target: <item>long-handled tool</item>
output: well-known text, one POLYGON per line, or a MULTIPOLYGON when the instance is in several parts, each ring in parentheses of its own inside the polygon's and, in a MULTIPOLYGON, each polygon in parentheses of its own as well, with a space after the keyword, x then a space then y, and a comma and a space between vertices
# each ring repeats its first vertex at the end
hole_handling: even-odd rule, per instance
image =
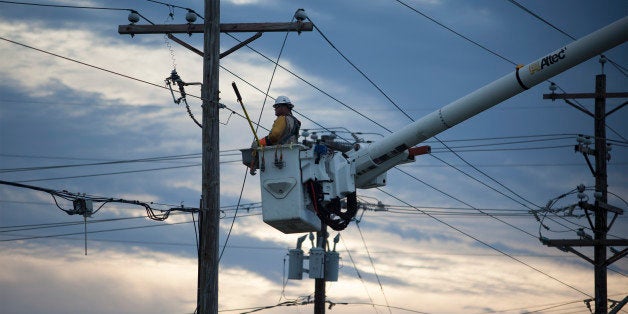
POLYGON ((232 82, 232 86, 236 94, 237 98, 237 100, 240 104, 244 112, 246 118, 249 124, 256 141, 256 142, 258 144, 258 148, 260 145, 260 141, 257 135, 250 118, 244 105, 242 101, 242 98, 237 87, 235 82, 232 82))
MULTIPOLYGON (((248 122, 252 132, 255 138, 256 144, 257 142, 257 147, 261 147, 261 144, 247 111, 243 103, 242 98, 236 85, 235 82, 232 82, 232 86, 237 97, 237 99, 241 106, 248 122)), ((256 150, 252 150, 252 158, 251 163, 249 166, 251 175, 255 175, 256 166, 255 162, 257 158, 256 150)), ((264 171, 263 166, 262 164, 262 171, 264 171)), ((263 155, 262 153, 262 157, 263 159, 263 155)))

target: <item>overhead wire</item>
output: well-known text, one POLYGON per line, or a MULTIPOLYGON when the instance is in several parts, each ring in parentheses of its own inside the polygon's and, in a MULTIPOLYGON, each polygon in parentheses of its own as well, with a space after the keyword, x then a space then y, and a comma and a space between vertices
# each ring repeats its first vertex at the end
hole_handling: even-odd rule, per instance
MULTIPOLYGON (((92 177, 115 175, 125 174, 146 172, 155 171, 168 170, 186 168, 195 167, 199 167, 203 164, 195 164, 178 166, 162 167, 137 170, 133 170, 112 172, 94 174, 78 175, 57 177, 34 179, 20 180, 16 182, 24 183, 35 182, 48 181, 68 179, 72 179, 92 177)), ((236 160, 234 161, 228 161, 231 162, 239 162, 236 160)))
MULTIPOLYGON (((494 310, 483 312, 487 314, 492 314, 516 311, 519 313, 521 311, 525 311, 525 313, 533 313, 531 309, 537 308, 541 308, 557 306, 561 306, 584 302, 581 299, 579 300, 565 301, 553 303, 549 303, 537 305, 533 305, 525 307, 512 308, 501 310, 494 310)), ((627 294, 625 293, 618 293, 620 294, 609 295, 609 297, 619 296, 627 294)), ((542 311, 543 309, 539 310, 534 311, 542 311)))
MULTIPOLYGON (((80 64, 86 66, 109 73, 139 82, 156 87, 167 90, 169 91, 168 87, 153 83, 124 74, 97 66, 80 61, 72 58, 67 57, 48 51, 41 49, 28 45, 11 40, 0 36, 0 40, 15 44, 20 46, 54 56, 62 59, 80 64)), ((229 109, 232 113, 244 119, 247 119, 243 115, 230 109, 225 104, 225 108, 229 109)), ((202 97, 190 94, 187 94, 187 96, 203 100, 202 97)), ((235 75, 236 74, 228 70, 222 65, 220 67, 235 75)), ((262 129, 268 130, 266 127, 260 126, 262 129)), ((241 77, 236 75, 239 79, 241 77)))
POLYGON ((451 32, 486 51, 511 64, 516 66, 517 63, 494 51, 462 34, 447 26, 426 14, 404 2, 400 0, 395 0, 396 2, 422 16, 451 32))
MULTIPOLYGON (((444 195, 465 205, 490 217, 503 223, 536 239, 537 237, 529 232, 506 221, 498 218, 493 215, 482 210, 444 191, 422 180, 406 171, 403 170, 397 167, 395 169, 423 184, 436 191, 444 195)), ((412 205, 405 203, 409 206, 416 209, 416 207, 412 205)), ((433 216, 428 214, 429 218, 433 216)), ((379 187, 378 190, 383 191, 379 187)))
MULTIPOLYGON (((138 226, 118 228, 99 230, 94 230, 85 232, 83 231, 71 233, 56 234, 48 235, 14 235, 0 234, 0 236, 20 236, 20 238, 6 239, 0 239, 0 242, 22 241, 25 240, 42 239, 63 237, 67 236, 76 235, 111 232, 127 230, 144 229, 146 228, 161 227, 177 225, 193 223, 190 219, 189 221, 158 224, 153 223, 149 225, 138 226)), ((241 215, 237 217, 240 218, 255 216, 260 216, 262 213, 253 214, 241 215)), ((228 219, 233 218, 226 216, 219 219, 228 219)), ((140 243, 152 243, 150 242, 142 242, 134 241, 140 243)), ((122 242, 121 240, 116 242, 122 242)), ((157 242, 152 244, 158 244, 157 242)), ((176 243, 171 245, 177 245, 176 243)))
MULTIPOLYGON (((362 276, 352 256, 350 251, 346 245, 345 240, 344 242, 344 237, 340 237, 340 238, 342 242, 345 247, 345 251, 346 251, 352 264, 357 276, 360 280, 370 301, 371 304, 375 303, 374 302, 369 292, 363 277, 362 276)), ((379 312, 375 306, 373 304, 373 308, 377 314, 379 312)))
MULTIPOLYGON (((446 161, 432 154, 429 155, 436 159, 448 166, 456 170, 461 173, 465 176, 490 189, 501 195, 502 195, 511 200, 519 204, 524 207, 531 209, 528 205, 502 192, 480 180, 472 176, 468 173, 460 169, 446 161)), ((470 165, 469 166, 476 170, 478 169, 476 166, 470 165)))
POLYGON ((83 9, 104 10, 119 10, 126 11, 137 12, 136 10, 127 8, 104 7, 83 6, 67 5, 48 4, 34 3, 14 1, 9 1, 1 0, 0 3, 13 4, 19 5, 38 6, 42 7, 65 8, 83 9))
POLYGON ((374 274, 378 283, 388 309, 389 313, 393 314, 392 313, 388 299, 386 295, 382 284, 379 276, 376 270, 373 258, 372 257, 369 250, 362 232, 358 222, 356 219, 356 225, 358 230, 368 257, 370 261, 374 274))
MULTIPOLYGON (((550 22, 532 11, 520 3, 514 0, 506 0, 516 6, 522 10, 536 18, 538 20, 549 26, 564 35, 573 40, 577 40, 577 38, 567 33, 550 22)), ((607 60, 617 68, 619 72, 623 74, 624 76, 628 76, 626 73, 627 69, 613 61, 607 57, 607 60)))
POLYGON ((385 93, 382 88, 381 88, 359 68, 340 51, 329 39, 312 20, 308 15, 308 20, 312 23, 314 28, 333 49, 348 63, 368 81, 374 87, 394 106, 407 117, 412 120, 414 119, 409 115, 400 107, 396 103, 392 98, 385 93))
MULTIPOLYGON (((333 100, 362 117, 386 130, 392 132, 391 130, 377 122, 371 118, 365 115, 356 109, 350 106, 344 102, 333 96, 319 87, 308 81, 303 78, 289 69, 285 67, 280 64, 276 63, 271 59, 249 45, 245 46, 270 62, 276 65, 303 82, 333 100)), ((228 33, 226 34, 241 43, 241 41, 232 35, 228 33)))
MULTIPOLYGON (((70 226, 78 224, 83 224, 84 222, 73 221, 69 222, 58 222, 44 223, 0 226, 0 233, 28 230, 33 230, 60 227, 70 226), (12 230, 4 230, 6 229, 14 229, 12 230)), ((126 220, 148 218, 147 214, 146 215, 136 216, 101 219, 92 219, 87 221, 88 224, 126 220)), ((28 202, 16 201, 0 200, 0 202, 7 203, 26 204, 30 204, 50 206, 51 204, 47 202, 28 202)), ((239 207, 246 207, 248 213, 252 209, 261 209, 261 202, 256 202, 254 203, 240 204, 239 207)), ((220 207, 220 211, 223 212, 234 211, 237 205, 226 205, 220 207)), ((182 214, 180 212, 173 212, 170 216, 182 214)), ((173 207, 178 205, 163 204, 163 205, 173 207)), ((159 204, 155 202, 146 202, 149 204, 159 204)), ((89 195, 85 194, 85 197, 92 197, 89 195)))
MULTIPOLYGON (((491 249, 496 251, 509 258, 553 280, 562 284, 567 287, 584 295, 588 297, 592 297, 590 295, 583 291, 541 270, 535 267, 492 245, 448 223, 443 220, 428 213, 424 213, 438 222, 462 234, 491 249)), ((403 201, 398 197, 382 189, 379 188, 377 189, 387 195, 408 206, 414 207, 417 211, 424 212, 419 208, 415 207, 407 202, 403 201)))
POLYGON ((177 8, 186 10, 195 14, 199 17, 204 20, 204 17, 202 16, 194 10, 190 8, 186 7, 184 7, 172 4, 173 3, 167 3, 159 1, 153 0, 146 0, 146 1, 164 5, 171 8, 177 8))
POLYGON ((71 215, 78 214, 84 217, 94 214, 100 210, 105 205, 109 203, 121 203, 141 206, 145 208, 147 216, 153 220, 162 221, 167 219, 172 211, 195 211, 199 209, 181 206, 162 210, 153 208, 149 203, 136 200, 130 200, 119 198, 103 197, 99 197, 91 195, 88 196, 84 194, 70 192, 66 190, 61 191, 35 186, 23 184, 15 182, 0 180, 0 184, 48 193, 53 199, 56 206, 61 210, 71 215), (102 203, 96 210, 91 209, 88 213, 87 205, 77 206, 77 201, 83 200, 83 204, 88 199, 93 203, 102 203), (57 197, 73 202, 73 210, 64 209, 57 201, 57 197), (161 213, 156 213, 157 210, 161 213))

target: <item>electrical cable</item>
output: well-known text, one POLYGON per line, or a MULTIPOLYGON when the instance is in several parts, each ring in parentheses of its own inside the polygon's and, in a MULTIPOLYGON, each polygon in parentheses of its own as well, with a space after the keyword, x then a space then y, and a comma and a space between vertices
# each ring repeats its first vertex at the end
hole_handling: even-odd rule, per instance
POLYGON ((356 219, 356 225, 363 243, 369 259, 375 276, 378 283, 388 309, 389 313, 393 314, 392 313, 387 297, 384 291, 384 289, 378 274, 375 267, 374 262, 367 245, 360 227, 358 222, 356 219))
MULTIPOLYGON (((491 143, 479 144, 470 145, 456 146, 448 146, 452 149, 467 148, 484 147, 489 146, 508 145, 528 143, 546 142, 550 141, 554 141, 568 139, 572 140, 573 138, 570 136, 564 136, 560 137, 544 138, 539 139, 525 140, 514 141, 502 142, 491 143)), ((453 141, 438 141, 437 139, 436 143, 447 142, 455 142, 453 141)), ((480 140, 474 140, 477 141, 488 141, 485 139, 480 140)), ((458 142, 465 140, 454 140, 458 142)), ((427 141, 422 143, 427 143, 427 141)), ((428 141, 431 142, 433 141, 428 141)))
MULTIPOLYGON (((529 312, 532 308, 556 306, 556 305, 561 306, 584 302, 580 298, 580 300, 566 301, 561 302, 557 303, 551 303, 539 305, 533 305, 525 307, 516 308, 512 308, 501 310, 483 312, 483 313, 490 314, 509 312, 516 311, 526 313, 531 313, 533 312, 529 312)), ((609 297, 619 296, 622 295, 626 295, 626 293, 621 293, 619 294, 609 295, 609 297)), ((540 310, 535 310, 538 311, 540 310)))
POLYGON ((222 249, 219 255, 218 259, 218 263, 220 263, 223 254, 227 246, 232 230, 234 226, 236 217, 237 217, 238 211, 242 197, 248 173, 248 169, 246 168, 245 167, 245 172, 242 184, 240 193, 238 199, 234 215, 228 232, 222 249))
MULTIPOLYGON (((554 29, 573 40, 578 40, 573 36, 572 36, 540 16, 527 8, 520 3, 514 0, 506 0, 508 1, 522 10, 554 29)), ((614 65, 624 76, 628 76, 626 73, 627 69, 618 64, 607 57, 607 61, 614 65)))
MULTIPOLYGON (((535 267, 515 257, 484 241, 434 216, 430 214, 424 213, 438 222, 464 235, 489 248, 496 251, 509 258, 537 272, 578 292, 588 297, 592 297, 590 295, 583 291, 555 277, 550 275, 535 267)), ((414 207, 418 211, 423 212, 422 210, 402 200, 398 197, 380 188, 377 189, 387 195, 408 206, 414 207)))
MULTIPOLYGON (((357 275, 361 282, 369 299, 371 304, 374 303, 374 302, 369 292, 363 277, 362 276, 352 256, 350 251, 346 245, 345 240, 344 242, 344 237, 340 238, 345 248, 345 250, 349 256, 351 263, 352 263, 357 275)), ((377 314, 378 313, 379 313, 376 307, 373 304, 373 308, 377 314)))
MULTIPOLYGON (((276 64, 276 65, 303 82, 333 100, 362 117, 373 123, 390 132, 393 132, 384 126, 375 121, 371 118, 363 114, 354 108, 341 101, 312 83, 311 83, 287 68, 275 62, 260 52, 253 48, 248 45, 245 46, 250 49, 270 62, 276 64)), ((226 34, 239 42, 242 42, 232 35, 228 33, 226 34)))
MULTIPOLYGON (((0 173, 20 172, 27 171, 33 171, 66 168, 79 167, 92 166, 111 165, 115 165, 129 163, 159 162, 179 160, 194 159, 200 158, 201 154, 191 154, 175 155, 159 157, 153 157, 133 159, 100 162, 79 164, 62 165, 46 166, 28 167, 14 168, 4 168, 0 169, 0 173)), ((1 156, 6 156, 6 154, 2 154, 1 156)), ((230 154, 225 156, 231 156, 230 154)))
MULTIPOLYGON (((45 235, 41 236, 37 235, 16 235, 0 234, 0 236, 19 236, 22 238, 17 238, 0 240, 0 242, 4 242, 19 241, 37 239, 45 239, 62 237, 74 235, 80 235, 96 233, 114 232, 115 231, 131 230, 149 228, 167 226, 178 225, 182 224, 193 223, 191 219, 190 221, 172 223, 154 224, 140 226, 119 228, 99 230, 94 231, 69 233, 61 234, 45 235)), ((136 241, 110 240, 101 240, 99 241, 120 242, 139 243, 171 245, 181 245, 178 243, 168 243, 136 241)), ((255 216, 260 216, 261 214, 255 214, 243 215, 237 217, 239 218, 255 216)), ((246 247, 241 247, 248 250, 256 248, 246 247)), ((228 219, 233 217, 222 217, 219 219, 228 219)), ((149 216, 141 216, 143 218, 149 216)), ((75 239, 78 240, 84 240, 82 239, 75 239)), ((188 245, 194 245, 193 243, 188 245)))
MULTIPOLYGON (((103 230, 95 230, 87 232, 87 234, 100 233, 117 231, 130 230, 149 228, 164 226, 170 226, 183 224, 192 223, 192 221, 188 221, 184 222, 169 223, 159 224, 154 224, 142 226, 128 227, 118 228, 103 230)), ((72 233, 59 234, 53 235, 31 236, 24 237, 11 239, 0 239, 0 242, 19 241, 37 239, 41 239, 59 237, 75 235, 82 235, 86 232, 74 232, 72 233)))
MULTIPOLYGON (((507 151, 517 151, 538 150, 561 149, 572 147, 575 145, 555 145, 553 146, 547 146, 525 147, 506 148, 492 149, 464 149, 456 150, 456 152, 484 152, 507 151)), ((451 153, 451 150, 435 148, 432 152, 434 154, 451 153)))
MULTIPOLYGON (((454 169, 471 179, 501 195, 502 195, 526 208, 531 209, 528 205, 523 203, 508 195, 487 184, 465 172, 444 160, 434 155, 429 154, 434 158, 454 169)), ((500 185, 504 187, 520 198, 530 203, 536 207, 540 207, 528 201, 523 198, 511 190, 507 188, 500 183, 500 185)), ((477 168, 477 167, 470 164, 466 164, 477 171, 484 173, 477 168)))
POLYGON ((199 17, 204 20, 204 17, 199 14, 194 10, 190 8, 184 7, 183 7, 169 3, 160 2, 160 1, 151 0, 147 0, 145 1, 161 4, 169 7, 182 9, 186 10, 195 14, 199 17))
MULTIPOLYGON (((290 33, 288 30, 285 34, 283 41, 281 46, 276 60, 274 64, 273 70, 270 78, 268 86, 265 93, 264 94, 264 99, 260 113, 258 117, 258 120, 256 125, 259 126, 265 107, 267 100, 269 96, 269 92, 273 82, 279 62, 283 53, 287 40, 288 36, 290 33)), ((256 127, 255 132, 258 132, 258 127, 256 127)), ((291 21, 292 23, 294 20, 294 16, 291 21)))
POLYGON ((551 23, 533 12, 514 0, 506 0, 508 1, 534 17, 539 20, 568 37, 573 40, 576 40, 576 38, 568 34, 551 23))
POLYGON ((44 7, 65 8, 87 9, 102 10, 117 10, 126 11, 137 12, 136 10, 125 8, 102 7, 79 6, 65 5, 44 4, 36 3, 32 3, 13 1, 7 1, 1 0, 0 3, 13 4, 21 5, 38 6, 44 7))
MULTIPOLYGON (((203 164, 192 164, 190 165, 176 166, 155 168, 136 170, 123 171, 104 173, 83 175, 67 176, 62 177, 46 178, 37 179, 21 180, 17 182, 23 183, 34 182, 49 181, 56 180, 71 179, 102 176, 114 175, 135 173, 155 171, 162 170, 166 170, 186 168, 195 167, 199 167, 203 164)), ((230 162, 235 162, 234 160, 230 162)))
POLYGON ((414 119, 409 115, 400 107, 371 79, 359 68, 342 53, 329 39, 311 19, 308 15, 308 21, 312 22, 313 26, 317 31, 330 46, 348 63, 357 71, 369 82, 394 106, 407 117, 411 120, 414 119))
POLYGON ((395 0, 395 1, 418 14, 426 18, 440 26, 462 38, 471 43, 492 54, 505 61, 513 65, 517 66, 517 63, 492 50, 469 38, 456 31, 440 22, 431 17, 415 8, 400 0, 395 0))
MULTIPOLYGON (((41 49, 14 41, 0 36, 0 40, 3 40, 20 46, 41 52, 47 54, 69 61, 73 62, 93 68, 99 70, 112 74, 136 81, 156 87, 163 89, 170 90, 165 86, 163 86, 140 79, 117 72, 93 65, 74 59, 57 54, 41 49)), ((220 67, 225 70, 246 82, 246 83, 250 84, 234 73, 230 71, 221 65, 220 67)), ((240 117, 246 119, 246 118, 239 113, 232 110, 225 106, 229 110, 240 117)), ((203 98, 192 94, 188 94, 188 96, 202 100, 203 98)), ((269 130, 263 126, 259 126, 266 130, 269 130)))
POLYGON ((129 200, 117 198, 108 198, 91 196, 87 197, 78 193, 72 193, 65 190, 60 191, 29 185, 22 184, 17 182, 13 182, 0 180, 0 185, 7 185, 20 188, 24 188, 47 193, 51 195, 57 207, 63 211, 70 215, 78 214, 86 217, 99 211, 106 203, 120 203, 136 205, 144 207, 149 218, 154 220, 161 221, 166 220, 170 214, 171 211, 194 211, 199 209, 180 207, 176 207, 165 210, 159 210, 161 214, 156 214, 155 211, 148 203, 135 200, 129 200), (56 197, 60 197, 73 202, 73 210, 68 210, 61 207, 57 201, 56 197), (88 207, 85 203, 88 199, 94 203, 101 203, 103 204, 94 211, 86 209, 88 207), (82 201, 83 205, 80 205, 82 201))
MULTIPOLYGON (((528 235, 536 239, 536 236, 522 229, 492 215, 483 211, 480 209, 471 205, 452 195, 439 189, 434 186, 399 168, 394 167, 399 171, 438 192, 465 205, 486 215, 507 225, 528 235)), ((406 203, 406 205, 416 209, 416 207, 412 205, 406 203)), ((430 217, 433 215, 426 214, 430 217)), ((422 209, 421 212, 425 212, 422 209)), ((382 190, 378 188, 380 191, 382 190)))

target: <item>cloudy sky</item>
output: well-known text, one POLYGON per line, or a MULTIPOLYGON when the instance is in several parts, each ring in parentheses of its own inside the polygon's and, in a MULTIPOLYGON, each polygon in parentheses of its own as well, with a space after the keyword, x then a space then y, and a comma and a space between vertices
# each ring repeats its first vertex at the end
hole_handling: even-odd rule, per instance
MULTIPOLYGON (((284 235, 261 221, 259 177, 246 176, 237 149, 248 147, 253 137, 230 85, 237 82, 250 115, 261 123, 261 133, 273 123, 272 98, 283 94, 291 98, 305 129, 335 128, 345 138, 358 131, 362 139, 376 141, 411 122, 546 54, 627 15, 627 1, 533 0, 517 2, 552 25, 548 25, 508 0, 410 0, 348 1, 222 0, 221 22, 289 22, 297 8, 304 8, 319 30, 300 34, 267 33, 250 45, 221 60, 220 83, 222 108, 220 113, 221 187, 221 248, 233 227, 220 264, 220 311, 234 313, 305 299, 314 293, 314 280, 284 281, 286 254, 301 234, 284 235), (368 78, 364 77, 332 47, 325 37, 368 78), (233 219, 237 202, 244 204, 233 219), (277 70, 271 61, 280 56, 277 70)), ((573 152, 577 134, 593 135, 593 119, 560 101, 542 100, 550 83, 543 83, 437 136, 458 155, 454 154, 433 138, 428 140, 434 152, 390 171, 386 188, 357 191, 364 209, 358 213, 359 221, 341 232, 339 281, 327 284, 327 299, 339 303, 329 313, 589 313, 583 301, 594 297, 593 266, 573 254, 543 246, 537 238, 576 239, 578 228, 592 234, 586 218, 564 217, 565 212, 547 213, 542 226, 529 211, 541 209, 553 199, 552 209, 564 208, 579 201, 572 192, 579 183, 592 188, 595 182, 583 156, 573 152), (380 200, 386 211, 373 211, 380 200)), ((201 190, 200 129, 190 118, 184 106, 175 104, 163 81, 175 67, 184 82, 202 81, 202 58, 161 35, 119 35, 118 25, 128 24, 126 9, 133 9, 155 24, 185 24, 185 10, 150 1, 42 0, 38 4, 81 6, 85 9, 0 3, 0 134, 0 179, 54 190, 144 202, 159 210, 182 205, 197 208, 201 190)), ((175 213, 163 223, 147 219, 144 207, 116 203, 106 204, 84 224, 83 217, 66 215, 48 193, 0 184, 0 313, 193 313, 196 301, 197 267, 195 216, 175 213)), ((609 204, 625 208, 628 197, 628 112, 624 108, 607 117, 607 138, 614 143, 608 168, 609 204)), ((593 92, 595 77, 603 70, 596 57, 552 79, 566 93, 593 92)), ((624 44, 604 53, 611 61, 604 65, 608 92, 627 91, 628 46, 624 44)), ((625 258, 613 264, 608 273, 608 298, 619 301, 628 295, 628 263, 625 258)), ((191 114, 200 119, 200 86, 187 86, 191 114)), ((271 307, 260 313, 310 313, 313 305, 271 307)), ((615 222, 608 238, 627 238, 628 222, 622 215, 615 222)), ((221 52, 252 34, 221 34, 221 52)), ((203 1, 162 1, 203 13, 203 1)), ((201 34, 177 36, 202 50, 201 34)), ((620 105, 626 99, 607 99, 608 111, 620 105)), ((593 100, 577 100, 586 109, 593 110, 593 100)), ((72 204, 58 200, 63 209, 72 204)), ((579 251, 592 257, 590 248, 579 251)))

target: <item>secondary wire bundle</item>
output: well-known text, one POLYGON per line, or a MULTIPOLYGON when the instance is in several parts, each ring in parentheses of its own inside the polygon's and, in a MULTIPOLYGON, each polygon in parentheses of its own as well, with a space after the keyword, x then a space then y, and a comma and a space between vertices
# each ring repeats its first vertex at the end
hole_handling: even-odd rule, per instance
POLYGON ((118 198, 112 198, 93 196, 87 196, 84 194, 74 193, 64 190, 61 191, 45 188, 13 182, 0 180, 0 184, 29 189, 44 192, 50 194, 52 197, 56 206, 61 210, 70 215, 81 214, 85 216, 89 213, 85 212, 85 208, 75 206, 73 209, 67 209, 61 206, 57 200, 57 197, 73 202, 75 205, 78 200, 89 200, 94 203, 102 203, 96 210, 92 211, 89 215, 93 214, 99 211, 102 207, 108 203, 121 203, 141 206, 145 208, 148 218, 158 221, 163 221, 167 219, 172 211, 178 211, 195 213, 199 211, 199 208, 179 207, 175 207, 165 210, 161 210, 152 208, 149 203, 136 200, 129 200, 118 198))

